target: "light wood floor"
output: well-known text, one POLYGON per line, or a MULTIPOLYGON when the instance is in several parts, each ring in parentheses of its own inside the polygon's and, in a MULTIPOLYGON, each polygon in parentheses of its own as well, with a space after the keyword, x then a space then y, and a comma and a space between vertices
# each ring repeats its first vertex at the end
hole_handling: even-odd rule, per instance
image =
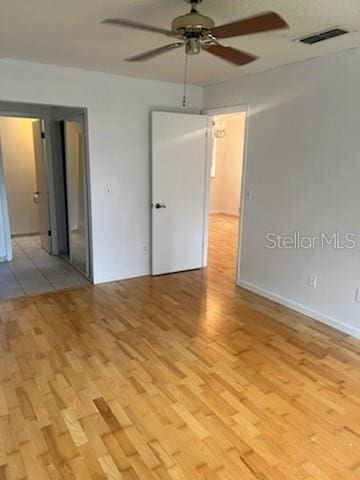
POLYGON ((0 303, 0 479, 70 479, 275 480, 360 480, 360 342, 234 287, 236 220, 224 217, 214 217, 211 226, 210 258, 208 270, 154 278, 145 278, 0 303))

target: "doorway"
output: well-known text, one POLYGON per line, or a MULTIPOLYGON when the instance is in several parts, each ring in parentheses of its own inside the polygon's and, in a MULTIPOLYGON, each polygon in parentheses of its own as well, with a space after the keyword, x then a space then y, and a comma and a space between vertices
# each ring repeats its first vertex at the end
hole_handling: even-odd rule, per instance
MULTIPOLYGON (((0 116, 0 142, 1 146, 0 165, 0 222, 4 233, 0 243, 0 299, 44 293, 67 288, 74 288, 88 284, 91 279, 91 267, 89 251, 88 216, 88 193, 86 149, 86 136, 84 116, 71 114, 62 107, 49 107, 47 113, 42 106, 45 115, 40 117, 32 116, 28 114, 0 116)), ((37 111, 33 106, 30 110, 37 111)))
POLYGON ((242 185, 244 162, 246 122, 246 112, 233 112, 212 116, 212 149, 210 179, 209 220, 208 263, 209 267, 220 268, 226 264, 230 267, 227 270, 231 276, 237 279, 238 265, 238 254, 240 239, 240 226, 242 195, 242 185))

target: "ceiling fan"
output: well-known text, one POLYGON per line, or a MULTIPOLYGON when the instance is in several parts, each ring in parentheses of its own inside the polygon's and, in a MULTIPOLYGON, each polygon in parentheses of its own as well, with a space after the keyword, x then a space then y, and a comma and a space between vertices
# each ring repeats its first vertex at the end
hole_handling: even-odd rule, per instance
POLYGON ((256 60, 257 57, 240 50, 220 44, 217 39, 224 39, 239 36, 288 28, 288 25, 283 18, 274 12, 269 12, 216 27, 212 18, 203 15, 199 13, 197 6, 203 0, 184 0, 191 5, 191 9, 190 13, 177 17, 173 20, 171 30, 164 29, 124 19, 120 19, 116 18, 103 20, 103 24, 123 27, 127 27, 150 32, 157 33, 176 38, 176 42, 164 46, 126 59, 126 61, 134 62, 147 60, 162 54, 184 46, 187 55, 194 55, 199 54, 202 50, 235 65, 245 65, 256 60))

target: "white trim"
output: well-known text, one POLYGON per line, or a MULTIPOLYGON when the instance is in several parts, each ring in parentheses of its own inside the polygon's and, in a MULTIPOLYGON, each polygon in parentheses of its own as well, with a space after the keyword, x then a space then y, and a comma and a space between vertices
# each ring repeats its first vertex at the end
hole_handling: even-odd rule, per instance
POLYGON ((205 163, 206 163, 204 191, 204 206, 203 229, 203 241, 202 264, 202 268, 206 268, 208 260, 208 248, 209 226, 210 195, 211 189, 211 171, 213 158, 214 142, 212 134, 212 117, 207 115, 207 129, 206 156, 205 163))
POLYGON ((103 284, 136 278, 145 277, 152 275, 151 274, 150 270, 138 270, 140 271, 125 272, 121 271, 121 272, 104 273, 94 279, 93 283, 96 285, 103 284))
POLYGON ((243 157, 242 168, 241 189, 240 196, 241 194, 240 204, 238 234, 238 249, 237 253, 236 274, 236 279, 240 279, 240 271, 242 248, 242 243, 244 227, 243 224, 244 224, 245 208, 246 204, 245 200, 246 196, 246 179, 248 162, 247 161, 247 150, 248 142, 249 122, 250 118, 249 113, 249 105, 247 105, 246 110, 242 110, 245 112, 245 129, 244 136, 243 157))
MULTIPOLYGON (((227 107, 221 107, 209 109, 204 109, 202 113, 209 116, 211 120, 215 116, 234 113, 245 113, 245 121, 244 144, 243 154, 241 188, 240 197, 239 225, 238 226, 238 244, 236 264, 236 279, 239 279, 240 274, 241 251, 243 228, 244 210, 246 173, 247 167, 247 151, 249 112, 249 104, 243 104, 227 107)), ((207 184, 206 198, 208 199, 206 207, 206 217, 208 218, 210 214, 210 203, 211 177, 209 173, 209 178, 207 184)), ((208 224, 207 228, 204 232, 204 265, 205 267, 207 263, 208 241, 208 224)), ((212 134, 208 144, 208 154, 207 164, 210 164, 210 171, 213 152, 213 147, 212 134)))
POLYGON ((237 283, 239 287, 243 288, 275 302, 313 319, 318 321, 353 337, 360 338, 360 329, 356 327, 347 324, 307 307, 304 305, 264 289, 253 284, 239 279, 237 283))

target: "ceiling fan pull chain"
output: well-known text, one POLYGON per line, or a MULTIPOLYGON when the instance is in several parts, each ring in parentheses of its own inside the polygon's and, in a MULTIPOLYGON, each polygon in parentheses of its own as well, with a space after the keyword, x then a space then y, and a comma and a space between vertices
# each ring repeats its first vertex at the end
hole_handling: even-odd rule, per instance
POLYGON ((188 71, 188 55, 189 54, 185 53, 185 64, 184 83, 184 89, 183 102, 182 104, 183 108, 186 108, 187 104, 187 89, 188 71))

